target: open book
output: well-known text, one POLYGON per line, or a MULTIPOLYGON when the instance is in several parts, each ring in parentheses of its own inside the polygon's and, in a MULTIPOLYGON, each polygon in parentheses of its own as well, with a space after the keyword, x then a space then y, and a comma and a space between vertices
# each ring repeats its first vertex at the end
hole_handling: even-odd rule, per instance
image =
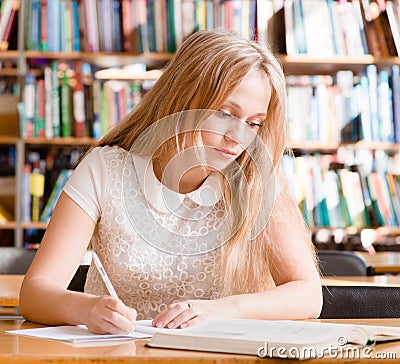
POLYGON ((257 355, 261 357, 275 357, 304 359, 321 357, 329 355, 338 354, 347 348, 354 350, 354 345, 365 347, 381 341, 400 340, 400 328, 394 327, 327 323, 299 321, 284 321, 250 320, 234 319, 236 320, 222 320, 210 321, 182 330, 156 332, 147 345, 153 347, 205 351, 257 355))
POLYGON ((170 329, 156 328, 151 325, 152 320, 138 320, 134 333, 127 335, 105 334, 94 334, 88 331, 85 325, 71 326, 55 326, 29 329, 9 330, 4 332, 11 334, 46 339, 57 340, 72 343, 83 343, 96 342, 106 340, 137 339, 148 338, 152 337, 155 332, 160 331, 176 331, 170 329))

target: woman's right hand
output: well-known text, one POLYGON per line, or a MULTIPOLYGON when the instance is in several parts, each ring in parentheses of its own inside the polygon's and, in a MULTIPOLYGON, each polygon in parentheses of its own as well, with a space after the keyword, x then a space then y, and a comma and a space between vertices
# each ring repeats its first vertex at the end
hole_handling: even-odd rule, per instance
POLYGON ((134 331, 136 324, 136 319, 137 313, 135 309, 128 307, 121 301, 110 296, 102 296, 100 297, 93 297, 89 305, 86 317, 84 318, 84 322, 90 332, 98 334, 129 334, 134 331))

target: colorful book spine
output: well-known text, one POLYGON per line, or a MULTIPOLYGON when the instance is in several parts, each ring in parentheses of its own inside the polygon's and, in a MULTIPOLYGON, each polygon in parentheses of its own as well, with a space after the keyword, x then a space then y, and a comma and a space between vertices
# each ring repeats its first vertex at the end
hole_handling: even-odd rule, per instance
POLYGON ((366 75, 361 75, 359 83, 359 92, 358 97, 359 95, 360 114, 362 131, 362 139, 366 142, 372 142, 373 138, 372 137, 372 133, 371 116, 369 98, 369 90, 368 79, 366 75))
POLYGON ((30 42, 28 48, 28 49, 37 51, 40 50, 40 33, 41 25, 40 27, 41 22, 40 17, 41 19, 41 0, 32 0, 32 8, 31 19, 32 25, 30 42))
POLYGON ((44 188, 45 178, 43 174, 38 170, 40 169, 34 168, 30 177, 30 190, 32 198, 32 222, 39 222, 40 212, 40 200, 44 193, 44 188))
POLYGON ((72 20, 71 24, 72 30, 71 29, 72 37, 72 51, 75 52, 79 52, 81 51, 80 38, 79 17, 79 8, 78 3, 76 0, 72 0, 71 5, 71 10, 72 8, 71 15, 72 20))
POLYGON ((80 51, 84 52, 88 52, 89 47, 88 49, 87 29, 87 25, 85 22, 85 10, 84 1, 78 1, 78 23, 79 39, 79 43, 80 51))
POLYGON ((47 0, 47 19, 46 23, 47 27, 47 48, 49 52, 59 52, 61 49, 60 37, 61 37, 60 31, 61 31, 60 25, 60 21, 61 5, 60 0, 47 0))
POLYGON ((136 0, 136 13, 134 14, 137 19, 136 21, 138 30, 138 37, 140 44, 140 53, 149 53, 149 39, 148 34, 147 13, 148 9, 147 8, 147 0, 136 0))
MULTIPOLYGON (((174 19, 175 41, 175 45, 177 49, 182 43, 184 38, 183 31, 183 20, 184 16, 183 11, 183 0, 172 0, 174 4, 174 19)), ((167 15, 166 17, 167 9, 167 2, 163 0, 161 2, 161 11, 162 17, 161 15, 163 26, 163 51, 167 50, 167 15)), ((215 2, 211 1, 213 4, 215 2)))
POLYGON ((47 4, 47 0, 41 0, 41 11, 40 18, 41 22, 40 27, 40 50, 44 52, 48 50, 48 42, 47 40, 48 36, 47 29, 48 31, 47 22, 47 18, 48 20, 47 14, 48 8, 47 4))
POLYGON ((305 29, 304 22, 304 17, 303 13, 302 0, 293 0, 293 13, 294 21, 293 19, 294 32, 294 36, 297 54, 307 54, 307 46, 305 29))
POLYGON ((105 135, 109 130, 108 129, 109 123, 108 125, 107 118, 108 114, 106 96, 105 88, 101 88, 100 93, 100 114, 101 136, 105 135))
POLYGON ((98 23, 99 29, 103 30, 99 32, 100 36, 100 42, 103 46, 102 51, 109 52, 113 52, 113 30, 112 23, 113 11, 111 1, 113 0, 98 0, 98 16, 99 21, 98 23))
MULTIPOLYGON (((396 143, 400 143, 400 69, 399 65, 393 65, 391 68, 391 85, 393 101, 392 105, 393 107, 393 113, 394 135, 394 140, 396 143)), ((400 12, 400 5, 399 10, 400 12)))
POLYGON ((147 5, 147 17, 148 33, 148 37, 149 51, 152 52, 156 52, 157 48, 156 43, 156 30, 155 21, 156 23, 155 14, 155 1, 153 0, 148 0, 147 5))
POLYGON ((44 70, 44 78, 45 100, 45 137, 49 139, 53 138, 53 131, 52 108, 52 71, 50 67, 46 66, 44 70))
POLYGON ((13 6, 13 0, 3 0, 1 11, 0 24, 0 42, 3 38, 6 30, 7 24, 11 15, 13 6))
POLYGON ((11 12, 2 37, 0 45, 0 51, 4 51, 8 50, 10 38, 13 31, 16 23, 17 15, 20 5, 20 0, 14 0, 12 6, 11 12))
POLYGON ((82 79, 84 96, 84 100, 85 124, 85 136, 94 136, 93 125, 94 121, 93 102, 93 81, 91 71, 91 66, 87 63, 83 63, 82 68, 82 79))
POLYGON ((380 137, 379 129, 378 106, 378 82, 377 69, 376 65, 368 65, 366 68, 367 78, 368 76, 369 94, 369 99, 371 118, 371 123, 372 137, 373 141, 379 141, 379 135, 380 137))
POLYGON ((72 30, 72 5, 71 1, 67 1, 69 2, 63 2, 61 3, 62 17, 62 22, 61 20, 62 28, 62 43, 63 51, 66 52, 72 52, 72 37, 73 39, 72 30))
POLYGON ((93 136, 96 140, 97 139, 101 138, 103 134, 102 133, 101 110, 102 101, 101 98, 101 85, 99 80, 97 79, 93 79, 92 92, 93 90, 93 136))
POLYGON ((45 137, 45 87, 43 78, 37 81, 37 88, 35 104, 35 113, 34 132, 34 136, 41 137, 45 137))
POLYGON ((121 0, 112 0, 112 23, 113 33, 112 31, 113 39, 113 51, 118 52, 122 52, 123 50, 122 24, 121 21, 122 21, 122 17, 121 0))
POLYGON ((257 33, 256 24, 256 20, 257 14, 256 16, 257 8, 256 0, 250 0, 249 17, 249 37, 254 40, 257 39, 257 36, 256 31, 257 33))
POLYGON ((23 168, 21 182, 21 218, 23 222, 27 222, 31 221, 31 189, 30 185, 31 185, 30 179, 31 171, 31 165, 29 164, 25 164, 23 168))
POLYGON ((380 140, 387 142, 394 142, 394 136, 392 106, 392 91, 389 86, 389 75, 387 71, 383 70, 379 72, 378 99, 378 112, 380 124, 380 140))
POLYGON ((378 172, 373 172, 367 176, 367 181, 371 196, 371 198, 378 213, 380 225, 390 225, 390 213, 388 204, 386 203, 384 189, 383 191, 384 184, 382 180, 382 175, 378 172))
POLYGON ((75 130, 75 137, 83 137, 86 135, 85 126, 86 119, 85 112, 85 98, 81 75, 81 71, 77 71, 76 79, 76 83, 73 92, 73 115, 75 130))
POLYGON ((386 173, 386 178, 388 190, 390 197, 390 201, 392 205, 393 215, 394 221, 396 225, 396 226, 400 226, 400 195, 398 195, 396 188, 396 183, 395 179, 396 177, 388 173, 386 173))
POLYGON ((84 14, 87 33, 88 51, 91 52, 97 52, 100 50, 99 41, 99 36, 97 12, 97 7, 96 0, 82 0, 84 3, 84 14))
POLYGON ((34 73, 29 72, 25 77, 25 87, 24 92, 25 106, 25 110, 26 128, 25 133, 26 137, 34 137, 34 129, 35 107, 35 86, 36 82, 34 73))
POLYGON ((168 1, 167 4, 167 35, 168 33, 167 42, 167 51, 172 53, 176 51, 176 37, 175 33, 174 14, 175 10, 173 1, 168 1))
POLYGON ((53 137, 56 138, 61 136, 61 127, 60 122, 61 118, 60 105, 60 84, 58 76, 58 62, 54 61, 51 65, 51 82, 52 86, 51 97, 52 123, 53 121, 53 137))
POLYGON ((126 52, 130 52, 133 48, 133 33, 132 4, 132 0, 121 0, 121 25, 122 29, 123 49, 126 52))
POLYGON ((24 49, 31 50, 30 47, 30 42, 32 30, 32 1, 34 0, 26 0, 24 6, 25 4, 26 19, 25 26, 24 45, 24 49))
POLYGON ((142 96, 141 84, 137 82, 133 82, 131 85, 131 104, 132 109, 134 108, 140 103, 142 96))
POLYGON ((67 75, 67 71, 63 69, 63 75, 61 81, 61 133, 62 137, 71 137, 71 129, 70 106, 70 91, 68 83, 67 75))
POLYGON ((40 221, 45 222, 49 221, 53 212, 55 206, 58 200, 64 186, 72 172, 72 170, 64 169, 60 171, 53 188, 50 194, 46 204, 40 216, 40 221))

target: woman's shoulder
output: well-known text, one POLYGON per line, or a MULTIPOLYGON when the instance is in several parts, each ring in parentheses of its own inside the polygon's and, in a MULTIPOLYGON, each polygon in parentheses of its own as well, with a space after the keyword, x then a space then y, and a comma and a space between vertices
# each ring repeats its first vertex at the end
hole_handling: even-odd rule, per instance
POLYGON ((93 148, 87 153, 83 159, 87 162, 92 163, 98 163, 102 164, 110 160, 120 160, 124 158, 127 152, 126 150, 118 146, 112 146, 106 145, 108 146, 98 146, 93 148))
POLYGON ((107 145, 105 146, 98 146, 93 148, 88 154, 88 155, 99 156, 115 156, 124 155, 128 152, 126 150, 118 146, 114 145, 114 146, 107 145))

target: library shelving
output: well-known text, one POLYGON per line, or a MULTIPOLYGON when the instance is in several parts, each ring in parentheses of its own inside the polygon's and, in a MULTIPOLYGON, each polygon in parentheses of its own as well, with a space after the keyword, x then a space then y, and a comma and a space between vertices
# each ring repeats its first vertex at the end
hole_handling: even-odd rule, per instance
MULTIPOLYGON (((390 72, 392 67, 400 64, 399 49, 395 55, 389 47, 378 48, 364 42, 364 49, 354 53, 350 42, 344 52, 337 51, 343 42, 331 28, 333 38, 336 42, 335 52, 328 53, 321 45, 321 54, 316 54, 298 44, 297 26, 303 26, 304 35, 316 19, 311 15, 308 21, 309 1, 319 5, 315 8, 322 17, 327 16, 326 9, 319 7, 325 0, 252 0, 240 2, 236 1, 159 1, 154 3, 163 8, 145 9, 145 22, 141 18, 138 25, 124 13, 116 11, 104 16, 107 7, 100 8, 99 2, 80 0, 53 1, 61 7, 60 17, 46 23, 50 26, 58 20, 59 26, 79 30, 80 44, 76 43, 78 33, 71 32, 69 38, 60 27, 59 39, 67 38, 55 45, 50 38, 54 35, 44 31, 38 14, 46 14, 36 7, 40 2, 27 0, 22 2, 19 11, 17 49, 0 53, 0 61, 11 63, 13 67, 0 69, 0 77, 14 77, 22 85, 19 95, 20 103, 26 107, 27 99, 26 87, 32 85, 38 90, 37 79, 46 82, 46 70, 54 66, 58 84, 64 76, 71 96, 76 84, 82 81, 93 103, 96 99, 91 88, 96 81, 97 91, 105 93, 118 86, 131 93, 129 102, 114 117, 118 119, 138 102, 137 87, 143 87, 142 82, 150 82, 147 87, 157 78, 157 74, 137 73, 126 68, 135 63, 144 64, 149 72, 163 67, 172 57, 174 51, 184 37, 195 30, 216 27, 224 27, 250 35, 255 33, 245 27, 257 26, 259 43, 269 42, 278 53, 289 84, 299 76, 301 87, 308 87, 313 96, 319 85, 314 83, 319 76, 331 78, 323 87, 323 91, 345 87, 337 84, 339 79, 349 77, 346 71, 352 71, 352 87, 359 84, 361 77, 366 75, 366 67, 376 67, 378 78, 380 71, 390 72), (87 15, 89 3, 98 5, 96 19, 90 19, 97 23, 97 29, 88 28, 87 15), (82 64, 90 65, 90 79, 78 80, 82 72, 82 64), (298 19, 297 9, 304 4, 304 19, 298 19), (130 25, 133 39, 126 39, 126 30, 130 25), (155 16, 161 9, 166 18, 155 16), (241 24, 242 29, 234 29, 234 24, 241 24), (108 29, 115 38, 106 37, 108 29), (97 37, 98 43, 92 44, 93 36, 97 37), (283 23, 287 33, 281 33, 283 23), (244 20, 244 14, 249 14, 250 18, 244 20), (172 16, 176 22, 172 27, 172 16), (142 34, 139 29, 147 28, 142 34), (305 82, 304 77, 312 77, 305 82)), ((83 136, 77 137, 73 129, 64 135, 46 136, 44 129, 38 132, 39 136, 27 135, 21 125, 19 136, 0 137, 0 145, 14 145, 16 152, 15 182, 15 220, 0 225, 0 229, 10 229, 15 231, 15 245, 23 247, 25 240, 24 233, 28 230, 44 230, 48 224, 43 221, 25 221, 22 217, 22 200, 23 168, 27 161, 27 152, 39 153, 39 159, 45 159, 46 152, 71 148, 83 150, 112 125, 100 125, 87 127, 83 136)), ((388 141, 381 138, 362 138, 351 129, 344 139, 339 127, 329 137, 309 136, 291 138, 287 148, 294 150, 294 156, 343 155, 343 150, 355 160, 356 155, 365 151, 393 156, 400 155, 400 139, 388 141)), ((325 226, 310 226, 314 236, 320 231, 328 231, 331 240, 340 235, 351 236, 354 241, 361 236, 363 230, 375 230, 376 238, 389 237, 399 246, 399 226, 345 226, 341 227, 325 226)), ((107 0, 103 4, 128 6, 134 15, 135 7, 154 2, 117 1, 107 0)), ((350 2, 334 1, 334 7, 366 6, 374 0, 350 2)), ((302 40, 318 44, 321 39, 314 34, 302 40)), ((389 10, 395 9, 400 14, 398 1, 391 1, 389 10)), ((370 19, 365 19, 361 32, 371 28, 370 19)), ((345 39, 351 39, 344 33, 352 31, 345 27, 341 30, 345 39)), ((334 120, 339 125, 344 126, 344 120, 334 120)), ((294 109, 289 96, 289 110, 294 109)), ((67 114, 72 114, 70 104, 67 114)), ((91 124, 96 116, 91 115, 91 124)), ((340 9, 331 14, 341 13, 340 9)), ((105 110, 97 110, 99 114, 105 110)))
POLYGON ((370 55, 365 55, 356 57, 354 56, 334 56, 327 58, 316 58, 305 55, 297 55, 293 56, 285 55, 281 55, 280 59, 285 69, 285 74, 299 74, 318 75, 327 73, 331 74, 339 70, 350 70, 354 72, 363 72, 368 65, 375 65, 381 69, 396 64, 400 65, 400 59, 398 56, 386 57, 382 57, 370 55))
POLYGON ((55 53, 34 51, 24 51, 24 55, 28 62, 35 62, 39 60, 77 61, 85 61, 89 63, 94 64, 101 68, 119 67, 136 63, 143 63, 151 68, 155 68, 164 66, 166 62, 172 58, 172 54, 168 53, 148 53, 140 54, 128 52, 121 53, 111 52, 98 52, 94 53, 90 52, 59 52, 55 53))

